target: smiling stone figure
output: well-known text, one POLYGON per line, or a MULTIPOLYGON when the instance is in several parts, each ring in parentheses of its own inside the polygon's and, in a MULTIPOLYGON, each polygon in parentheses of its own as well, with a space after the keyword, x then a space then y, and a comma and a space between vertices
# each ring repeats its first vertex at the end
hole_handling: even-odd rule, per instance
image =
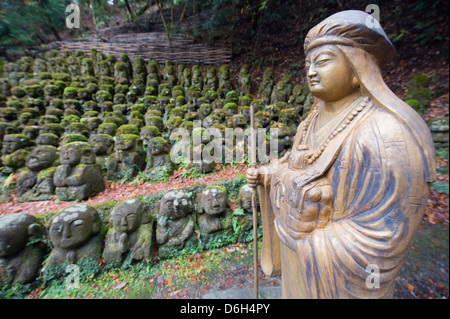
POLYGON ((25 201, 42 200, 47 200, 54 195, 55 187, 53 182, 53 178, 57 163, 59 163, 59 153, 56 147, 49 145, 39 145, 33 149, 33 150, 28 157, 26 163, 27 170, 21 176, 17 182, 17 192, 20 199, 25 201))
POLYGON ((158 221, 156 233, 157 243, 163 247, 173 247, 177 249, 182 249, 185 243, 194 232, 194 221, 192 213, 193 209, 191 202, 186 193, 182 190, 175 190, 165 193, 161 199, 158 214, 158 221))
POLYGON ((131 262, 132 260, 149 262, 152 258, 153 250, 153 222, 148 213, 148 209, 139 199, 131 199, 115 206, 111 214, 111 221, 113 228, 111 228, 107 236, 105 244, 104 257, 106 263, 121 263, 127 260, 131 262))
POLYGON ((229 206, 228 194, 225 188, 215 185, 211 185, 204 189, 199 197, 198 208, 199 217, 198 222, 202 231, 209 234, 230 227, 229 220, 227 213, 229 206))
POLYGON ((96 159, 95 154, 89 144, 85 142, 72 142, 63 145, 61 152, 60 159, 61 165, 56 169, 53 180, 56 187, 57 196, 62 200, 83 200, 95 195, 105 189, 103 178, 100 165, 96 163, 96 159))
POLYGON ((56 266, 62 266, 65 262, 74 263, 83 259, 89 259, 98 261, 100 259, 103 245, 103 236, 100 235, 101 222, 97 210, 89 205, 82 204, 70 207, 65 209, 54 217, 51 221, 49 232, 50 241, 54 247, 47 260, 45 267, 56 266))
POLYGON ((21 213, 17 213, 0 217, 0 287, 11 284, 23 284, 28 283, 37 278, 39 269, 44 256, 44 248, 40 240, 44 235, 44 226, 33 216, 21 213))

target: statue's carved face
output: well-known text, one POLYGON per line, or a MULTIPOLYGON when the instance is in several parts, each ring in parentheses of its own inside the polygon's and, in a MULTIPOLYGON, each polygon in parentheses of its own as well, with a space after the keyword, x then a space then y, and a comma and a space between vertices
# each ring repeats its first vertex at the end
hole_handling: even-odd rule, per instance
POLYGON ((75 166, 79 164, 81 160, 81 156, 82 156, 80 149, 72 145, 68 145, 63 147, 61 151, 60 160, 62 165, 66 165, 75 166))
POLYGON ((0 258, 14 255, 24 248, 25 248, 27 242, 28 232, 28 224, 20 221, 23 217, 24 214, 10 214, 12 215, 7 215, 0 218, 0 258))
POLYGON ((151 154, 154 155, 158 155, 163 154, 168 152, 167 150, 167 146, 168 146, 167 142, 160 139, 154 139, 150 142, 151 154))
POLYGON ((116 148, 117 150, 126 151, 133 151, 135 147, 136 143, 136 140, 133 138, 121 136, 119 136, 116 141, 116 148))
POLYGON ((90 145, 92 146, 93 150, 96 155, 104 155, 108 154, 111 149, 113 145, 113 140, 111 136, 106 134, 96 134, 98 135, 93 135, 91 138, 90 145))
POLYGON ((191 212, 192 208, 188 199, 187 195, 182 191, 172 191, 165 194, 162 198, 160 204, 159 212, 159 216, 165 216, 171 219, 175 220, 187 216, 191 212))
POLYGON ((240 204, 241 206, 244 211, 251 212, 252 210, 252 189, 247 185, 246 184, 239 192, 240 200, 240 204))
POLYGON ((2 149, 3 154, 7 155, 12 153, 21 148, 21 143, 20 139, 14 136, 5 136, 4 140, 3 141, 3 151, 2 149))
POLYGON ((125 233, 131 233, 138 229, 140 225, 141 221, 140 215, 142 206, 134 205, 130 203, 125 202, 120 206, 114 209, 112 216, 112 220, 113 226, 118 232, 125 233))
POLYGON ((337 101, 347 96, 357 90, 359 86, 355 86, 355 76, 351 66, 344 55, 338 47, 334 45, 324 45, 311 50, 307 55, 305 65, 307 73, 307 80, 311 93, 316 97, 324 101, 329 102, 337 101))
POLYGON ((54 246, 57 247, 67 249, 73 249, 81 246, 91 237, 94 231, 94 227, 90 209, 87 205, 81 205, 68 208, 59 214, 52 220, 49 233, 50 239, 54 246))
POLYGON ((54 161, 57 157, 56 148, 44 145, 40 145, 33 149, 28 158, 26 164, 27 168, 33 171, 40 170, 50 167, 54 161))
POLYGON ((205 104, 204 104, 200 107, 199 111, 202 115, 206 117, 207 116, 212 112, 212 108, 211 105, 205 104))
POLYGON ((225 213, 227 208, 228 198, 227 194, 218 189, 212 188, 206 188, 202 194, 202 201, 204 210, 206 214, 213 215, 219 215, 225 213))

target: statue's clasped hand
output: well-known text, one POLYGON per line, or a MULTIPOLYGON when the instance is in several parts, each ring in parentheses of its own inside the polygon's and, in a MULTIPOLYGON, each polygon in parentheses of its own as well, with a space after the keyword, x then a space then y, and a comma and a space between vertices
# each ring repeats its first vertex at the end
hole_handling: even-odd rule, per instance
POLYGON ((297 212, 291 212, 286 218, 285 224, 289 231, 289 235, 294 239, 299 240, 304 238, 317 228, 324 228, 330 221, 332 210, 333 190, 326 176, 306 185, 302 191, 303 192, 303 202, 297 212))

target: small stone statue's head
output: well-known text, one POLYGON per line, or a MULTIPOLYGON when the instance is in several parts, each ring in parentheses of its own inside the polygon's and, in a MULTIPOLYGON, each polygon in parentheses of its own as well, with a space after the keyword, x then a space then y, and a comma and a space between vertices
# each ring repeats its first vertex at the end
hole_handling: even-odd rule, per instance
POLYGON ((3 145, 2 152, 5 156, 6 155, 10 154, 26 146, 28 146, 29 142, 29 138, 25 135, 19 134, 8 134, 10 135, 5 135, 3 139, 3 145))
POLYGON ((203 105, 202 103, 198 111, 203 117, 207 117, 212 112, 212 108, 211 104, 208 103, 204 103, 203 105))
POLYGON ((157 155, 168 154, 170 150, 170 146, 168 142, 164 138, 158 137, 154 137, 150 142, 148 146, 152 155, 157 155))
POLYGON ((107 134, 95 134, 90 136, 89 143, 91 146, 95 154, 99 156, 100 155, 110 155, 114 147, 114 141, 112 136, 107 134))
POLYGON ((165 217, 169 219, 175 220, 186 216, 192 212, 192 206, 188 196, 183 190, 175 190, 165 193, 161 199, 158 215, 161 217, 165 217))
POLYGON ((146 126, 142 128, 140 132, 140 137, 143 141, 144 146, 147 146, 150 141, 155 137, 160 136, 161 134, 159 130, 156 126, 146 126))
POLYGON ((284 81, 279 81, 276 86, 278 90, 283 90, 285 88, 286 84, 284 81))
POLYGON ((39 145, 51 145, 57 147, 59 146, 59 137, 56 135, 52 133, 40 133, 36 139, 36 144, 39 145))
POLYGON ((50 240, 55 247, 66 249, 74 249, 79 247, 88 241, 91 237, 99 232, 101 224, 97 210, 89 205, 82 204, 80 205, 76 205, 65 209, 52 219, 49 232, 50 240))
POLYGON ((17 213, 15 214, 6 215, 0 217, 0 258, 12 256, 16 254, 26 247, 29 242, 37 239, 43 235, 43 227, 36 217, 21 213, 17 213))
POLYGON ((142 142, 142 141, 139 137, 139 136, 132 134, 124 134, 117 136, 115 145, 117 150, 130 152, 137 151, 143 149, 142 142))
MULTIPOLYGON (((240 190, 238 196, 238 203, 239 205, 245 212, 250 213, 252 212, 252 188, 250 187, 246 184, 240 190)), ((258 204, 258 199, 257 202, 258 204)))
POLYGON ((226 212, 229 205, 228 194, 225 188, 216 185, 212 185, 205 188, 201 194, 201 199, 199 209, 200 207, 200 213, 203 212, 207 214, 215 216, 220 215, 226 212))
POLYGON ((115 136, 117 128, 117 125, 113 123, 103 123, 99 125, 97 131, 98 134, 107 134, 113 136, 115 136))
POLYGON ((143 203, 137 199, 132 199, 124 202, 116 206, 113 210, 111 214, 111 218, 112 224, 115 230, 121 233, 131 233, 137 230, 141 224, 144 207, 143 203))
POLYGON ((89 144, 85 142, 72 142, 63 145, 61 152, 60 159, 62 165, 66 165, 75 166, 81 164, 95 164, 95 154, 89 144))
POLYGON ((34 171, 39 171, 47 168, 52 166, 59 158, 59 153, 56 147, 49 145, 39 145, 34 148, 28 157, 26 162, 26 166, 29 170, 34 171))

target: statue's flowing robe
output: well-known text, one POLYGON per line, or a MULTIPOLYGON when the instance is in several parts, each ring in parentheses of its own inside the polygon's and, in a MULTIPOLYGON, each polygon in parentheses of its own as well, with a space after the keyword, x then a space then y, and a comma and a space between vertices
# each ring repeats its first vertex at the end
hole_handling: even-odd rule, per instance
MULTIPOLYGON (((429 185, 435 178, 434 146, 425 144, 430 142, 430 137, 418 132, 413 133, 410 127, 395 114, 372 102, 352 121, 350 125, 331 141, 314 164, 303 170, 290 169, 287 162, 270 166, 275 170, 259 188, 263 225, 263 246, 261 260, 263 271, 268 275, 282 273, 283 298, 391 298, 394 290, 394 280, 412 243, 426 207, 429 185), (302 191, 320 178, 327 178, 333 189, 332 213, 329 223, 323 228, 316 228, 303 239, 293 239, 286 230, 286 223, 295 223, 295 211, 302 195, 302 191)), ((299 144, 301 125, 294 141, 294 148, 299 144)))

